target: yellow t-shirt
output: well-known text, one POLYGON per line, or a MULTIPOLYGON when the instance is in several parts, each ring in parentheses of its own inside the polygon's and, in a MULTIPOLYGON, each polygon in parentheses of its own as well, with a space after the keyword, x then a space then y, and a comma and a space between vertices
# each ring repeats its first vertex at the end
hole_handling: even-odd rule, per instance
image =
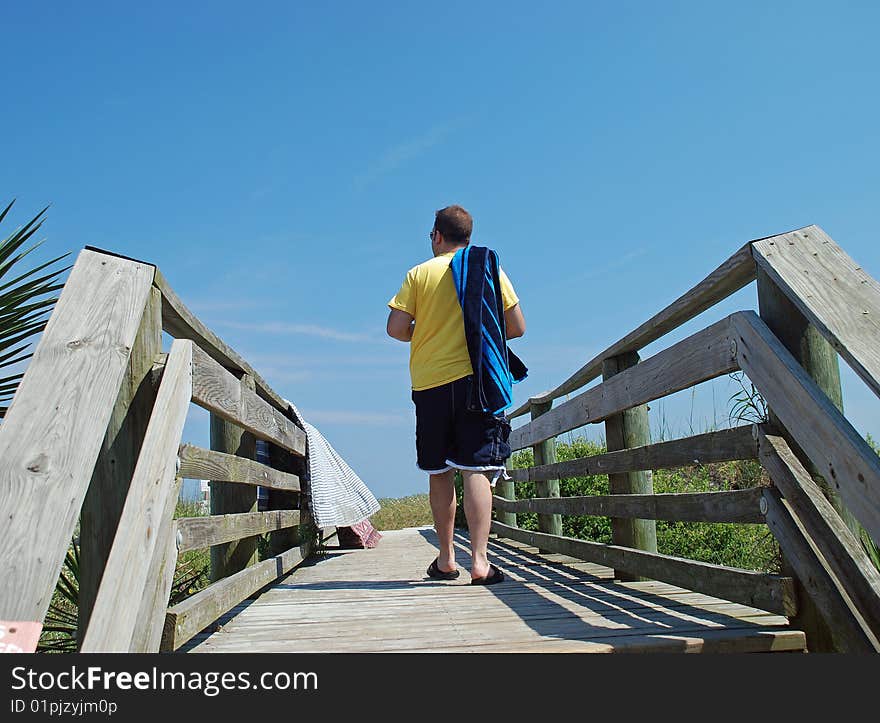
MULTIPOLYGON (((473 373, 465 337, 462 309, 456 292, 450 266, 455 250, 428 260, 409 270, 399 291, 388 303, 389 307, 403 311, 414 317, 416 321, 410 347, 410 366, 412 389, 416 391, 437 387, 473 373)), ((515 306, 519 301, 509 280, 503 270, 499 269, 504 311, 515 306)))

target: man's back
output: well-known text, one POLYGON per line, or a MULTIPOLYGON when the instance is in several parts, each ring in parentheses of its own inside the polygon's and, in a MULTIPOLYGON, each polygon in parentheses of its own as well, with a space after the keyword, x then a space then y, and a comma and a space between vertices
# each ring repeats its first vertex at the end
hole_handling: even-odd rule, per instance
MULTIPOLYGON (((430 259, 409 270, 399 292, 389 302, 390 307, 406 312, 416 319, 410 350, 410 368, 413 390, 418 391, 439 386, 469 375, 473 372, 466 342, 462 312, 449 266, 456 251, 451 251, 430 259)), ((514 306, 518 300, 509 280, 501 270, 500 277, 505 311, 514 306)))

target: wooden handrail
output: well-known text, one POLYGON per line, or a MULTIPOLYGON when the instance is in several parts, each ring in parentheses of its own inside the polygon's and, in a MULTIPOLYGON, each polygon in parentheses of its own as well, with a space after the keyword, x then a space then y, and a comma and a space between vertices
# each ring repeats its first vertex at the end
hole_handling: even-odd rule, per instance
POLYGON ((638 351, 689 321, 745 286, 755 278, 755 264, 750 248, 751 242, 741 248, 703 280, 650 319, 597 355, 557 387, 532 398, 507 416, 512 419, 529 413, 531 403, 545 403, 559 398, 584 386, 601 375, 603 361, 630 351, 638 351))

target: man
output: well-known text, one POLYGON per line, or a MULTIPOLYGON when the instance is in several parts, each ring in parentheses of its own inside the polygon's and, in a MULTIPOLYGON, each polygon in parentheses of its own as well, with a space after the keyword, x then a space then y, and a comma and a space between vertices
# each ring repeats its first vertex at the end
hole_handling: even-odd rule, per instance
MULTIPOLYGON (((409 270, 399 291, 389 302, 388 333, 391 337, 410 344, 410 368, 414 402, 416 407, 416 442, 418 467, 429 474, 430 505, 439 542, 439 555, 428 569, 428 576, 440 579, 453 579, 459 576, 452 544, 456 506, 454 471, 459 468, 463 477, 464 507, 469 529, 472 553, 471 584, 493 584, 504 580, 503 573, 488 561, 487 548, 492 509, 492 487, 504 468, 510 449, 502 435, 507 422, 499 414, 471 409, 474 373, 465 335, 464 319, 450 264, 458 251, 469 246, 473 224, 472 216, 462 206, 454 205, 436 211, 434 226, 429 235, 433 258, 409 270)), ((514 289, 504 272, 498 268, 507 339, 521 337, 525 331, 525 321, 514 289)))

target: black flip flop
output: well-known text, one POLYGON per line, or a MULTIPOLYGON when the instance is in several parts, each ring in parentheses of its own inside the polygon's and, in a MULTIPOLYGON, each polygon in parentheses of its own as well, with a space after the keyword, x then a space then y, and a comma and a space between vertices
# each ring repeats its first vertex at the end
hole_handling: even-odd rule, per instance
POLYGON ((472 578, 470 585, 490 585, 502 582, 504 581, 505 577, 502 571, 494 565, 490 563, 490 570, 487 576, 479 578, 472 578))
POLYGON ((444 572, 440 570, 437 564, 438 562, 438 558, 436 558, 427 569, 427 575, 432 578, 437 579, 451 580, 459 578, 460 572, 458 569, 448 572, 444 572))

